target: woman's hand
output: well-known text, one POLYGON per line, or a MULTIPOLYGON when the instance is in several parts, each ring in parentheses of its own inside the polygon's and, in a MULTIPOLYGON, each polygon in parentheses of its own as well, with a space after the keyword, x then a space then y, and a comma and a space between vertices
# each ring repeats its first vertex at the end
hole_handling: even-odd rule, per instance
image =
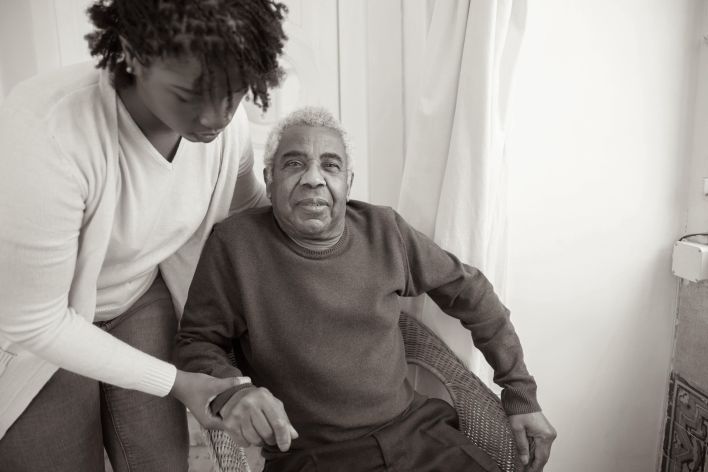
POLYGON ((228 389, 241 384, 250 382, 250 379, 243 377, 236 377, 221 379, 200 373, 193 373, 177 370, 177 375, 174 384, 170 393, 187 407, 202 426, 208 429, 216 429, 223 430, 224 426, 222 420, 218 417, 212 414, 209 408, 210 402, 219 394, 228 389))

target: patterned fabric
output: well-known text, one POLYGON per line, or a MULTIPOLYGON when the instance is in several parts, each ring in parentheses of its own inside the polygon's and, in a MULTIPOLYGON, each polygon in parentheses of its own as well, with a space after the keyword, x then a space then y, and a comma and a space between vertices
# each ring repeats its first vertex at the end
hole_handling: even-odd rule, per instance
POLYGON ((671 376, 669 388, 669 399, 663 447, 662 465, 661 472, 706 472, 706 456, 708 441, 708 396, 691 385, 675 373, 671 376))

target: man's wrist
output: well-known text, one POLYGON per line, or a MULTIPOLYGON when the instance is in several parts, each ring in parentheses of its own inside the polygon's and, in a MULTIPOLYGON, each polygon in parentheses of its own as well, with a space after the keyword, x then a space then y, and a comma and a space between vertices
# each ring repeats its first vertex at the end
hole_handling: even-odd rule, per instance
POLYGON ((520 414, 534 413, 542 410, 536 397, 536 389, 535 384, 527 388, 522 389, 516 388, 503 388, 501 395, 501 400, 503 408, 508 416, 520 414))
POLYGON ((249 381, 228 389, 216 396, 210 403, 210 409, 212 413, 217 416, 221 416, 221 410, 233 397, 239 398, 246 394, 248 389, 257 388, 249 381))

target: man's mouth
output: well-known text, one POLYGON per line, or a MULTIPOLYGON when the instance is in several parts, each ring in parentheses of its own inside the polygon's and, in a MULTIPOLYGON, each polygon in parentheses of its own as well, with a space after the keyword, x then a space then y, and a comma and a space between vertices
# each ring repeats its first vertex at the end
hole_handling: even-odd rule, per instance
POLYGON ((298 201, 298 205, 307 209, 318 210, 328 207, 329 205, 328 201, 324 199, 318 198, 308 198, 298 201))

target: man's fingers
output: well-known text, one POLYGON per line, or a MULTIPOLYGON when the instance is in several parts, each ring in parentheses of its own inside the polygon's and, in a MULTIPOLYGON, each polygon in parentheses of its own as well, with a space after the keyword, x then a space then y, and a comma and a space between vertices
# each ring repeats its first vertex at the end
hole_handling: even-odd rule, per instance
POLYGON ((272 446, 276 444, 275 437, 272 429, 269 423, 266 419, 262 412, 258 411, 252 412, 251 421, 253 426, 255 430, 263 441, 267 444, 272 446))
POLYGON ((244 391, 243 396, 237 397, 241 392, 234 395, 222 409, 222 414, 226 415, 224 420, 225 426, 229 432, 237 430, 243 438, 244 443, 255 445, 277 445, 280 450, 284 452, 290 448, 291 441, 299 436, 290 423, 281 401, 274 397, 266 388, 250 388, 244 391))
POLYGON ((227 428, 226 431, 231 438, 238 447, 248 447, 249 445, 245 439, 244 439, 240 429, 238 426, 234 428, 227 428))
POLYGON ((514 428, 512 429, 517 447, 521 462, 525 465, 527 465, 529 461, 529 445, 528 440, 525 429, 521 428, 514 428))
POLYGON ((541 472, 550 455, 550 451, 551 445, 555 439, 557 434, 555 430, 545 417, 542 412, 523 413, 509 416, 510 424, 514 436, 521 461, 525 465, 524 470, 527 472, 541 472))
POLYGON ((275 440, 280 450, 284 452, 290 448, 291 440, 291 429, 292 427, 281 403, 276 398, 276 402, 268 408, 264 409, 265 416, 268 421, 275 436, 275 440))
POLYGON ((540 438, 535 438, 535 446, 533 452, 533 460, 531 464, 528 469, 528 472, 542 472, 543 469, 550 456, 550 452, 551 442, 540 438))
POLYGON ((248 445, 254 445, 259 446, 263 444, 261 438, 254 428, 250 421, 245 421, 241 423, 240 427, 243 438, 248 442, 248 445))
POLYGON ((271 422, 271 426, 273 429, 275 435, 275 439, 279 449, 284 452, 290 449, 291 441, 291 437, 289 427, 288 429, 289 422, 286 417, 281 417, 271 422))

